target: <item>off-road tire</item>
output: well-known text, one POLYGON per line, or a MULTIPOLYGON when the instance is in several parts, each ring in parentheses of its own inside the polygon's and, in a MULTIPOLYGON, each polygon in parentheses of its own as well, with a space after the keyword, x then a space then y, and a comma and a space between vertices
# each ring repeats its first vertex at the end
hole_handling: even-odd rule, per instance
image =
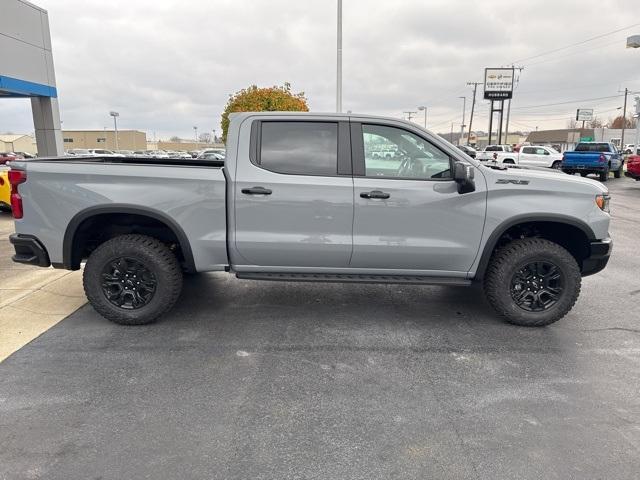
POLYGON ((609 174, 609 170, 607 169, 606 171, 602 172, 599 173, 599 181, 601 182, 605 182, 608 180, 609 174))
POLYGON ((534 238, 526 238, 512 241, 495 252, 490 261, 484 280, 484 288, 489 302, 495 310, 509 322, 515 325, 530 327, 536 327, 545 326, 555 322, 563 317, 571 310, 579 295, 581 286, 581 275, 579 267, 574 257, 563 247, 546 239, 534 238), (516 303, 511 294, 511 283, 514 276, 524 265, 536 261, 549 261, 558 267, 562 275, 564 286, 557 302, 546 310, 535 312, 525 310, 516 303))
POLYGON ((172 308, 181 293, 183 278, 181 269, 176 257, 166 245, 154 238, 148 236, 132 234, 128 234, 115 237, 105 242, 93 251, 89 257, 84 270, 83 281, 85 293, 93 308, 104 317, 113 322, 124 325, 141 325, 150 323, 172 308), (109 301, 102 287, 102 277, 105 266, 115 259, 124 256, 133 258, 154 274, 156 282, 155 291, 149 302, 140 308, 128 310, 117 306, 109 301))

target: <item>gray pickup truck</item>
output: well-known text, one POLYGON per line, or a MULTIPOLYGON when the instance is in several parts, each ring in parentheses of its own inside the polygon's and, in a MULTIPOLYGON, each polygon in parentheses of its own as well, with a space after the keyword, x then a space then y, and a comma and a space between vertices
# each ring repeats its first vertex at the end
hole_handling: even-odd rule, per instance
POLYGON ((482 165, 439 137, 413 124, 395 119, 355 115, 273 112, 232 114, 225 161, 111 157, 42 158, 11 162, 12 201, 16 232, 11 236, 16 262, 75 270, 86 260, 83 283, 90 303, 104 317, 121 324, 146 324, 169 310, 180 297, 183 272, 226 271, 244 279, 291 281, 392 283, 463 286, 483 281, 488 301, 508 322, 525 326, 545 326, 563 317, 578 299, 582 277, 603 270, 611 252, 607 188, 597 182, 552 171, 482 165), (391 148, 397 153, 390 159, 372 153, 391 148))

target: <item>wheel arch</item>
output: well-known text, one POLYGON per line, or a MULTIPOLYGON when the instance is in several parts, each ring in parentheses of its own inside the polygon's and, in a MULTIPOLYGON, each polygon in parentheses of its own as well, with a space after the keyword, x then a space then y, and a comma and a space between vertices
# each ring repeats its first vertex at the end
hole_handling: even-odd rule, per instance
MULTIPOLYGON (((90 207, 79 212, 73 217, 67 226, 63 240, 63 268, 71 270, 78 270, 83 257, 81 247, 78 243, 81 239, 78 234, 82 231, 82 227, 87 225, 92 220, 96 220, 101 217, 113 218, 129 216, 133 218, 147 219, 154 222, 156 226, 162 226, 172 234, 179 247, 185 269, 190 272, 195 272, 195 263, 190 243, 183 229, 168 215, 155 209, 126 204, 111 204, 107 205, 90 207)), ((132 232, 122 232, 131 233, 135 230, 132 225, 132 232)))
POLYGON ((533 233, 537 230, 541 232, 538 236, 554 241, 567 249, 576 259, 582 268, 582 261, 590 254, 590 241, 597 239, 593 231, 585 222, 575 218, 558 214, 532 215, 523 214, 504 221, 496 227, 485 243, 474 277, 479 280, 484 277, 490 260, 495 250, 501 246, 511 233, 523 232, 526 236, 537 236, 532 234, 527 235, 527 230, 533 233), (562 239, 563 233, 568 235, 562 239))

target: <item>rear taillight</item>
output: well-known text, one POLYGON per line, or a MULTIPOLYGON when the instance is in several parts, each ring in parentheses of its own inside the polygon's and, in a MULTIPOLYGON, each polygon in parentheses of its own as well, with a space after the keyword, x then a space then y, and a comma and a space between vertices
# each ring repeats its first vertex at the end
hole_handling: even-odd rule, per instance
POLYGON ((497 153, 493 153, 493 156, 494 160, 497 160, 498 156, 497 153))
POLYGON ((603 154, 601 154, 599 158, 599 162, 602 163, 606 162, 607 160, 605 155, 603 154))
POLYGON ((20 220, 23 216, 23 207, 22 198, 18 191, 18 185, 27 181, 27 175, 26 171, 20 170, 12 170, 14 169, 8 171, 8 177, 11 187, 10 201, 12 210, 13 217, 20 220))

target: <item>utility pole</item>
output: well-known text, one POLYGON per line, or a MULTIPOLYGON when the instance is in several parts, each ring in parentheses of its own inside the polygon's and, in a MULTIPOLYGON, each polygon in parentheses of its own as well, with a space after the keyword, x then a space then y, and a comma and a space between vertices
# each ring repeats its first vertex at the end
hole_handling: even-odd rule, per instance
POLYGON ((467 86, 473 86, 473 97, 470 117, 469 128, 468 139, 468 143, 469 143, 471 136, 472 127, 476 98, 476 94, 478 85, 484 85, 484 83, 482 82, 467 82, 467 86))
MULTIPOLYGON (((510 115, 511 99, 509 99, 508 102, 507 111, 507 115, 505 127, 505 142, 508 143, 508 137, 509 127, 510 115)), ((513 71, 518 70, 520 74, 524 68, 525 67, 515 67, 513 64, 512 67, 515 70, 513 71)), ((518 77, 518 81, 514 80, 513 91, 516 87, 519 80, 519 75, 518 77)))
POLYGON ((461 96, 457 98, 462 98, 463 100, 463 106, 462 121, 461 125, 460 136, 458 140, 458 146, 460 146, 463 139, 464 131, 466 124, 465 126, 466 106, 466 96, 461 96))
POLYGON ((628 92, 628 88, 625 88, 624 96, 623 117, 622 123, 621 142, 621 151, 624 152, 625 143, 624 142, 625 136, 626 118, 627 98, 628 92))
POLYGON ((635 97, 636 106, 636 132, 634 146, 633 154, 637 154, 640 147, 640 96, 635 97))
POLYGON ((342 0, 337 0, 337 75, 336 98, 336 109, 337 113, 342 113, 342 0))
POLYGON ((451 144, 453 144, 453 132, 454 124, 452 121, 451 125, 451 129, 450 138, 451 144))

